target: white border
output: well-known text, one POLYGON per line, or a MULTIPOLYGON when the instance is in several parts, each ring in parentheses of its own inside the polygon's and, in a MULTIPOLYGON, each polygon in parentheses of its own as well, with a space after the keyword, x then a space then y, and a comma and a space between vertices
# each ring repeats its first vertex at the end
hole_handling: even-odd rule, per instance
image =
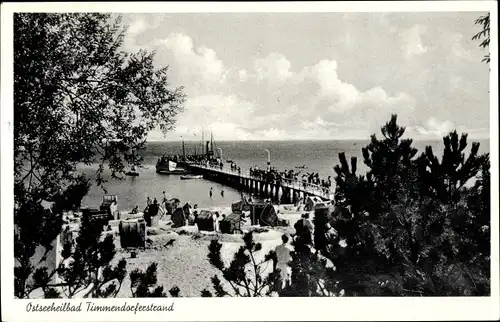
MULTIPOLYGON (((168 320, 179 321, 264 320, 268 321, 287 320, 391 320, 496 320, 500 318, 499 281, 499 212, 498 189, 499 185, 498 114, 498 29, 491 29, 490 51, 491 55, 490 103, 490 142, 492 185, 492 272, 491 297, 477 298, 302 298, 205 299, 197 298, 175 299, 174 312, 150 313, 41 313, 26 313, 26 306, 29 300, 13 300, 13 220, 12 216, 13 202, 13 127, 13 76, 12 12, 72 12, 81 11, 158 13, 163 12, 177 13, 185 12, 373 12, 405 11, 410 12, 451 11, 491 11, 491 26, 497 26, 497 3, 493 1, 442 1, 372 2, 325 2, 211 3, 202 2, 194 3, 37 3, 3 3, 1 13, 1 157, 1 226, 6 228, 2 231, 1 255, 2 299, 2 320, 59 321, 129 321, 144 320, 153 321, 168 320)), ((138 302, 145 305, 153 303, 162 305, 171 303, 173 299, 157 300, 110 299, 93 301, 100 303, 123 305, 125 301, 132 303, 138 302)), ((38 300, 30 302, 47 304, 50 300, 38 300)), ((77 304, 81 301, 73 300, 77 304)))

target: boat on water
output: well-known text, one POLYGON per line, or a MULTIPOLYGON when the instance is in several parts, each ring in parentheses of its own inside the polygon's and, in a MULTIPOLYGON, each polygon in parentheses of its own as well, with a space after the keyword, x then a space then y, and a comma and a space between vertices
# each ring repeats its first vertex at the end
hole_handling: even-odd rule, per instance
POLYGON ((204 134, 202 130, 202 140, 199 146, 195 147, 195 154, 187 155, 184 141, 182 138, 182 154, 180 155, 164 154, 162 158, 158 159, 156 170, 158 173, 175 174, 187 174, 189 167, 194 164, 199 164, 203 162, 215 161, 219 164, 223 162, 221 149, 216 148, 212 133, 209 141, 204 142, 204 134), (214 151, 221 152, 218 154, 214 151))
POLYGON ((299 166, 295 166, 296 169, 307 169, 307 166, 306 165, 303 165, 299 166))
POLYGON ((181 175, 180 178, 182 180, 187 180, 198 179, 202 179, 203 177, 203 175, 181 175))
POLYGON ((162 174, 183 174, 187 171, 183 168, 177 167, 177 163, 164 156, 160 158, 159 158, 156 164, 156 172, 162 174))

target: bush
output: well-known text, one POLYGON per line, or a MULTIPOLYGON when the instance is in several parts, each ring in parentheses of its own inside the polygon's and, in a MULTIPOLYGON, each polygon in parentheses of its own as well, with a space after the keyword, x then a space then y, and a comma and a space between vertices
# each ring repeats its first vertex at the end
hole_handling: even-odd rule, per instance
MULTIPOLYGON (((255 255, 262 250, 262 244, 253 242, 253 235, 251 231, 243 236, 244 245, 239 248, 233 259, 227 268, 222 260, 220 251, 223 245, 216 240, 212 240, 209 246, 209 253, 208 257, 211 265, 220 271, 225 281, 229 284, 232 289, 231 293, 224 288, 221 281, 217 275, 211 278, 216 297, 233 296, 255 297, 264 296, 270 296, 276 291, 281 279, 279 271, 275 270, 266 276, 262 276, 264 267, 267 267, 268 262, 276 259, 276 254, 273 252, 268 253, 263 262, 257 262, 255 255)), ((205 288, 200 294, 204 297, 211 297, 212 293, 205 288)))

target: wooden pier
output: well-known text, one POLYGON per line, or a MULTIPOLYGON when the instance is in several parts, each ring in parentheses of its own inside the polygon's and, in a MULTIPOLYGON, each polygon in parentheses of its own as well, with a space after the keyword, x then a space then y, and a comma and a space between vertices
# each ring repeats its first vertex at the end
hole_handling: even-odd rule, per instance
POLYGON ((296 203, 301 197, 304 201, 308 196, 315 196, 325 200, 333 200, 333 191, 327 188, 305 182, 287 179, 276 180, 269 182, 261 178, 251 176, 249 171, 241 169, 241 171, 234 170, 197 164, 191 164, 187 166, 190 172, 204 175, 205 179, 230 186, 242 191, 265 197, 283 203, 296 203))

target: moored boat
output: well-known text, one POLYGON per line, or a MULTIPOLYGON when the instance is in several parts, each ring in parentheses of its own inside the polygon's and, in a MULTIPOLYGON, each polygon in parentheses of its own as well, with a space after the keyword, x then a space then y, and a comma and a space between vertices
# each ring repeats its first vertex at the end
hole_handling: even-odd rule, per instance
POLYGON ((200 179, 204 178, 203 177, 203 175, 183 175, 179 177, 182 179, 180 180, 200 179))
POLYGON ((185 169, 177 167, 177 163, 173 161, 172 161, 165 157, 162 157, 158 159, 156 166, 156 171, 157 173, 168 174, 182 174, 186 172, 185 169))

